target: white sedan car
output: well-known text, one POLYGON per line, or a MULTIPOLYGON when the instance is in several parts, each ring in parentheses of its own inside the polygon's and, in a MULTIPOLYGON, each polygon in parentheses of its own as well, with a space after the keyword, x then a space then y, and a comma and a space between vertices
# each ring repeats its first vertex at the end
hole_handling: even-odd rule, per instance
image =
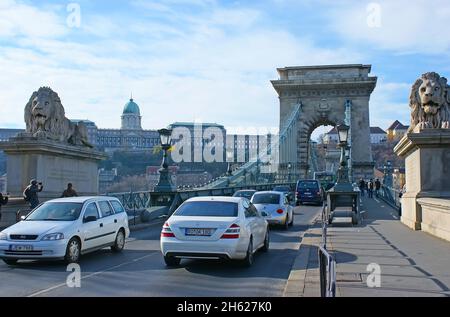
POLYGON ((173 214, 164 225, 161 234, 161 249, 167 266, 174 266, 179 265, 182 258, 199 259, 225 259, 242 260, 245 265, 250 266, 253 262, 253 255, 257 250, 268 251, 269 247, 269 231, 267 222, 248 199, 240 197, 200 197, 187 200, 173 214))
POLYGON ((20 222, 0 232, 0 259, 11 266, 21 259, 32 260, 64 259, 68 263, 78 262, 81 255, 107 247, 111 247, 113 251, 120 252, 124 247, 126 239, 129 235, 128 216, 119 200, 111 197, 77 197, 73 198, 56 199, 46 202, 35 209, 25 218, 20 222))
POLYGON ((265 217, 269 224, 274 225, 279 225, 283 226, 286 230, 294 224, 294 208, 290 204, 287 197, 283 192, 271 191, 264 191, 262 192, 258 192, 253 195, 251 201, 261 214, 265 217))

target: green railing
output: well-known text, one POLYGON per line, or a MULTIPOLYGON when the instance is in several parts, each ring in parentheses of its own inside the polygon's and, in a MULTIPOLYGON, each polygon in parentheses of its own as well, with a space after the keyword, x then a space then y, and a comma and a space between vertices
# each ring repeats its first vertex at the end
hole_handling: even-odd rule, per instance
POLYGON ((240 190, 251 189, 259 191, 271 190, 276 186, 284 185, 285 186, 290 186, 294 191, 296 183, 268 183, 266 184, 255 184, 216 188, 207 188, 191 190, 179 190, 175 192, 169 192, 165 193, 144 191, 138 192, 110 193, 106 194, 108 196, 115 197, 119 199, 128 211, 139 210, 143 210, 151 207, 168 206, 170 215, 182 203, 188 199, 195 197, 214 196, 232 196, 236 191, 240 190))

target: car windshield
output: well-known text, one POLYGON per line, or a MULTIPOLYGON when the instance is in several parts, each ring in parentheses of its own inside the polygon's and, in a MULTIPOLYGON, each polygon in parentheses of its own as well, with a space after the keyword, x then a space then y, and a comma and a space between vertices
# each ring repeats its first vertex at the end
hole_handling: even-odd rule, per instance
POLYGON ((251 198, 255 192, 253 191, 239 191, 234 194, 234 197, 240 197, 251 198))
POLYGON ((290 188, 288 187, 278 186, 273 189, 274 191, 283 192, 289 192, 290 190, 290 188))
POLYGON ((318 189, 319 187, 317 181, 302 181, 304 182, 299 182, 298 187, 298 189, 318 189))
POLYGON ((238 204, 233 202, 206 201, 203 202, 187 202, 180 206, 178 210, 173 214, 176 216, 190 216, 213 217, 238 217, 238 204))
POLYGON ((54 202, 46 202, 32 212, 26 219, 26 221, 74 221, 78 219, 80 215, 83 203, 74 203, 62 202, 58 203, 54 202))
POLYGON ((255 194, 252 199, 252 203, 255 204, 280 204, 280 195, 278 194, 255 194))

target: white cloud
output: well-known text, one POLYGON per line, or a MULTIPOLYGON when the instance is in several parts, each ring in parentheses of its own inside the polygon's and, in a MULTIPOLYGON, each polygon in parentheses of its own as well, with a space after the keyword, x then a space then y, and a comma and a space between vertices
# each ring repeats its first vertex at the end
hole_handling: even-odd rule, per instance
POLYGON ((450 19, 450 9, 448 5, 448 0, 437 0, 432 2, 424 0, 399 0, 393 1, 379 0, 372 2, 381 8, 379 19, 380 27, 373 27, 377 24, 368 23, 368 19, 373 22, 371 18, 377 11, 367 9, 369 2, 361 2, 347 1, 336 3, 330 3, 331 8, 328 13, 330 20, 330 27, 339 34, 344 40, 357 41, 374 44, 376 48, 390 50, 404 53, 419 52, 429 54, 441 54, 450 50, 450 32, 448 32, 448 26, 450 19))
POLYGON ((35 7, 20 2, 15 0, 2 0, 0 7, 0 38, 9 38, 17 36, 21 36, 39 38, 55 38, 63 35, 68 31, 63 18, 52 12, 40 10, 35 7))
POLYGON ((412 85, 407 83, 384 82, 383 80, 379 80, 376 88, 372 95, 370 102, 370 110, 371 126, 378 126, 385 130, 396 120, 398 120, 404 124, 409 125, 409 116, 410 112, 409 103, 409 96, 412 85))
MULTIPOLYGON (((51 38, 43 39, 30 34, 26 37, 15 38, 13 46, 0 46, 0 88, 0 126, 15 124, 23 127, 23 115, 22 110, 33 91, 44 85, 49 85, 59 93, 69 117, 94 120, 100 127, 118 128, 123 107, 131 91, 141 108, 144 128, 159 128, 175 121, 190 121, 196 118, 236 127, 256 126, 277 127, 279 113, 278 96, 268 81, 277 77, 276 68, 284 66, 366 62, 362 55, 345 48, 320 48, 310 39, 274 28, 267 29, 262 22, 262 13, 254 10, 223 9, 210 2, 210 8, 195 18, 178 12, 182 25, 171 24, 132 17, 134 21, 113 19, 96 32, 95 25, 104 19, 83 11, 84 28, 76 31, 89 38, 87 42, 71 41, 71 37, 60 39, 51 38), (146 28, 168 30, 169 36, 155 36, 145 32, 146 28), (107 35, 121 29, 117 36, 107 35), (229 32, 230 24, 235 31, 229 32)), ((32 8, 39 14, 56 15, 54 13, 32 8)))

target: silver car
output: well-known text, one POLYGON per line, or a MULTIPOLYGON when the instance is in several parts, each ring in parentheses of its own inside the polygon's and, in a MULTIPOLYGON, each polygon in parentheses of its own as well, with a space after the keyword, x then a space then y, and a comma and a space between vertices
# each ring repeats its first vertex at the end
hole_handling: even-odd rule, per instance
POLYGON ((262 192, 258 192, 253 195, 251 201, 261 214, 265 217, 269 224, 278 225, 282 225, 286 229, 294 224, 294 208, 290 205, 288 200, 284 193, 273 191, 266 191, 262 192))

